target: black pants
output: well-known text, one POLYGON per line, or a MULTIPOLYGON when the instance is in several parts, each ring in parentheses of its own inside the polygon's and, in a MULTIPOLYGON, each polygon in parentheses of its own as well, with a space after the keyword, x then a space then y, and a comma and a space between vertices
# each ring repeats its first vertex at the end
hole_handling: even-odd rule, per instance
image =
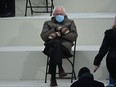
POLYGON ((62 67, 62 58, 69 57, 71 56, 71 54, 68 49, 61 45, 61 40, 60 39, 56 39, 54 40, 53 40, 49 42, 44 46, 46 46, 46 50, 45 48, 44 53, 50 57, 49 73, 53 76, 52 77, 56 78, 55 77, 56 73, 56 67, 58 64, 59 70, 60 70, 64 69, 62 67))
POLYGON ((115 57, 116 52, 110 52, 110 56, 108 56, 106 62, 107 68, 110 74, 110 76, 111 76, 113 81, 114 87, 116 87, 116 69, 115 71, 116 63, 116 55, 115 57))
POLYGON ((0 13, 10 12, 14 14, 15 14, 15 0, 0 0, 0 13))

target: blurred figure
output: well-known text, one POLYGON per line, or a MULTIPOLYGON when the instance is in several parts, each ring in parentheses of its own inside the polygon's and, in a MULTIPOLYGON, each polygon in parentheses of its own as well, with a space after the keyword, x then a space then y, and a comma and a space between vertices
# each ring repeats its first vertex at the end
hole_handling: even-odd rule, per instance
POLYGON ((79 71, 78 76, 78 80, 73 83, 70 87, 105 87, 103 83, 98 81, 94 80, 94 76, 90 73, 90 70, 86 67, 82 67, 79 71))
POLYGON ((116 65, 116 18, 115 16, 114 24, 112 28, 108 30, 105 31, 105 35, 101 46, 98 53, 95 58, 94 60, 94 64, 95 66, 94 73, 100 66, 100 64, 105 55, 107 54, 106 61, 106 65, 109 72, 114 82, 114 86, 116 87, 116 69, 115 71, 116 67, 115 69, 116 65))
POLYGON ((54 8, 53 13, 53 17, 49 20, 44 23, 43 28, 41 33, 41 37, 45 43, 44 46, 45 44, 44 54, 45 54, 50 57, 49 72, 51 75, 51 81, 50 86, 57 86, 56 77, 56 67, 58 64, 59 72, 59 77, 62 78, 67 75, 64 70, 62 66, 62 58, 68 58, 72 57, 71 50, 71 49, 74 44, 73 42, 75 41, 78 35, 77 34, 76 26, 73 20, 68 19, 68 18, 63 7, 59 6, 58 6, 54 8))
POLYGON ((0 0, 0 17, 14 17, 15 15, 15 0, 0 0))

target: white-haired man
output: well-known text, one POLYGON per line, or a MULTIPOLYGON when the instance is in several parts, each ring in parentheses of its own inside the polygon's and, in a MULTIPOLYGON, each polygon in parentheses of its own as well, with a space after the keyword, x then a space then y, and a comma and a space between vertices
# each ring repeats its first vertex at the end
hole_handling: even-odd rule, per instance
POLYGON ((44 54, 45 54, 50 57, 49 73, 51 74, 51 81, 50 86, 57 86, 56 77, 56 67, 58 64, 59 72, 59 77, 62 78, 65 76, 66 76, 66 74, 62 66, 62 58, 68 58, 72 56, 70 52, 71 50, 72 45, 73 47, 73 43, 76 39, 78 35, 77 32, 75 24, 73 20, 68 19, 67 15, 66 14, 65 10, 62 6, 58 6, 54 8, 51 20, 45 21, 41 34, 41 37, 45 43, 44 46, 45 44, 44 54))

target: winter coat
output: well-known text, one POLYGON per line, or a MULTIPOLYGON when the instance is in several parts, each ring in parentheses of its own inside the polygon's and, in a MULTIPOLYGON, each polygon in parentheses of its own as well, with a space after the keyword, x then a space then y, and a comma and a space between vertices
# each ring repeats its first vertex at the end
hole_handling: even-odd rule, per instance
POLYGON ((105 35, 101 46, 99 51, 94 60, 94 65, 95 65, 99 66, 102 60, 107 53, 106 59, 106 62, 108 70, 110 73, 112 77, 112 78, 116 80, 116 74, 115 76, 116 72, 115 68, 116 64, 116 28, 112 28, 114 29, 110 29, 105 31, 105 35))
POLYGON ((65 35, 66 34, 62 35, 61 40, 62 38, 62 43, 61 41, 62 46, 66 47, 70 52, 71 48, 74 44, 73 43, 76 39, 78 35, 77 32, 76 27, 74 21, 67 18, 67 16, 65 16, 65 18, 63 22, 62 23, 58 23, 57 20, 56 22, 54 17, 51 18, 51 20, 45 21, 43 27, 41 34, 42 35, 40 35, 44 42, 46 43, 50 41, 50 39, 48 38, 51 33, 55 32, 55 28, 59 26, 63 26, 64 28, 64 26, 68 28, 70 32, 69 33, 65 35))

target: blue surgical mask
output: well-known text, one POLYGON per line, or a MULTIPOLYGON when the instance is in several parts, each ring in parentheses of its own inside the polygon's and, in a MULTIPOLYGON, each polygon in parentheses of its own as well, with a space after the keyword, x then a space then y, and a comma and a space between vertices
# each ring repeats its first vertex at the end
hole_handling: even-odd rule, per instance
POLYGON ((57 15, 55 18, 57 22, 62 22, 64 19, 64 15, 57 15))

